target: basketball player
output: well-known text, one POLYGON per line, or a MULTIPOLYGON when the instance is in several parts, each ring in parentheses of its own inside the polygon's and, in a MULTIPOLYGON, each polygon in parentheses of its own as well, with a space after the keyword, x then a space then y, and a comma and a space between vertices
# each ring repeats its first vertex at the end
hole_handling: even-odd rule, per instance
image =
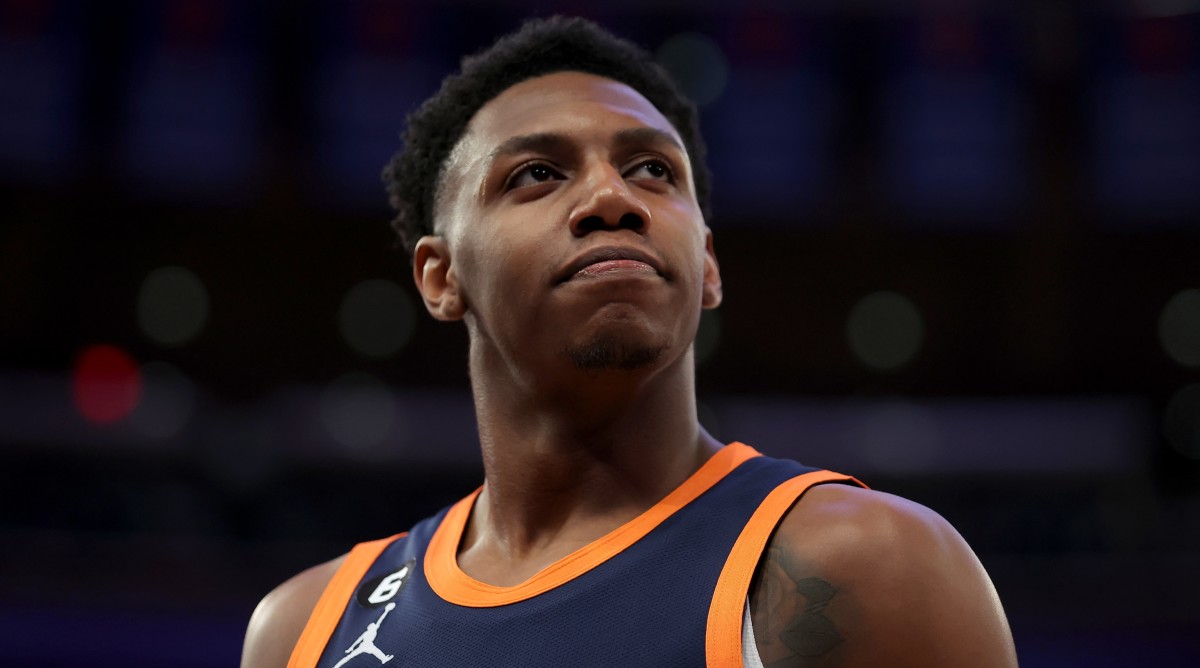
POLYGON ((692 348, 701 309, 717 307, 723 297, 719 267, 705 216, 709 185, 693 108, 644 52, 582 20, 533 21, 471 60, 409 119, 405 149, 386 170, 401 240, 412 255, 415 284, 434 319, 464 322, 470 337, 469 364, 485 473, 481 489, 403 534, 357 546, 347 555, 301 573, 266 596, 250 621, 241 665, 255 668, 409 666, 700 666, 1015 667, 1012 637, 992 583, 969 547, 944 519, 918 504, 864 488, 853 478, 762 456, 747 445, 717 443, 696 421, 692 348))

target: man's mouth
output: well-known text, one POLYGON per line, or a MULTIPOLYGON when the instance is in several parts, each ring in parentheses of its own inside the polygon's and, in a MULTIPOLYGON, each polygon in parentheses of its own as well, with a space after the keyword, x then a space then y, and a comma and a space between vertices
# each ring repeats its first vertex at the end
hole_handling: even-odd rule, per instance
POLYGON ((638 274, 663 275, 660 262, 648 254, 637 249, 625 247, 603 247, 586 252, 570 262, 559 275, 558 283, 564 283, 575 278, 589 278, 600 277, 612 274, 638 274))

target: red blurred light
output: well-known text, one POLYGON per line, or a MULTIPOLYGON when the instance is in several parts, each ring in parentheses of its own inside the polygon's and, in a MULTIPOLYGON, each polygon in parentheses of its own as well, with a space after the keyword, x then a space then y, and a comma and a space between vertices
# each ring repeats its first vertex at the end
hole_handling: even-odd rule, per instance
POLYGON ((1189 67, 1193 48, 1191 33, 1183 22, 1173 17, 1141 19, 1130 22, 1127 28, 1126 47, 1130 58, 1136 67, 1145 72, 1172 73, 1181 73, 1189 67))
POLYGON ((132 412, 140 400, 142 392, 142 379, 138 366, 131 356, 119 348, 111 345, 93 345, 84 349, 78 356, 73 373, 72 391, 75 407, 86 420, 98 424, 109 424, 122 420, 132 412))
POLYGON ((165 40, 169 46, 186 47, 204 49, 216 46, 227 24, 227 3, 210 0, 179 0, 168 5, 163 18, 165 40))
POLYGON ((748 61, 760 66, 768 66, 782 62, 789 62, 799 66, 803 65, 804 48, 810 40, 807 35, 802 34, 801 28, 792 24, 786 16, 768 11, 754 11, 746 13, 734 27, 734 44, 738 62, 748 61))
POLYGON ((961 16, 941 16, 927 19, 920 24, 919 47, 923 55, 928 61, 937 65, 956 67, 978 67, 983 59, 986 47, 981 29, 974 20, 961 16))

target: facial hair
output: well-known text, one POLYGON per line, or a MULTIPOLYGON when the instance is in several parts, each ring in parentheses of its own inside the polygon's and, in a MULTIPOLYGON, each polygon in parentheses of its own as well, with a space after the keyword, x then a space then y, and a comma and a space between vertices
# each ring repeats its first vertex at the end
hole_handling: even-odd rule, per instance
POLYGON ((584 344, 568 347, 565 353, 579 370, 591 373, 606 371, 632 371, 655 364, 668 347, 666 344, 656 345, 636 344, 611 333, 601 334, 584 344))

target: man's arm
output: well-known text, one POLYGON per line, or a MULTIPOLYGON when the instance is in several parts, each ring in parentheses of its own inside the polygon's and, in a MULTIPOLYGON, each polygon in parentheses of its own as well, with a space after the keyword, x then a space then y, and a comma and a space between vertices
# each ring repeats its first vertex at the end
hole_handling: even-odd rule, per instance
POLYGON ((933 511, 895 496, 850 486, 829 484, 813 488, 786 515, 770 541, 751 586, 751 610, 757 644, 764 664, 770 668, 846 666, 1013 668, 1018 665, 1011 633, 992 583, 971 549, 948 523, 933 511))
POLYGON ((242 668, 286 668, 292 652, 319 598, 343 560, 344 556, 306 570, 293 577, 269 593, 257 606, 250 620, 244 643, 241 664, 242 668))

